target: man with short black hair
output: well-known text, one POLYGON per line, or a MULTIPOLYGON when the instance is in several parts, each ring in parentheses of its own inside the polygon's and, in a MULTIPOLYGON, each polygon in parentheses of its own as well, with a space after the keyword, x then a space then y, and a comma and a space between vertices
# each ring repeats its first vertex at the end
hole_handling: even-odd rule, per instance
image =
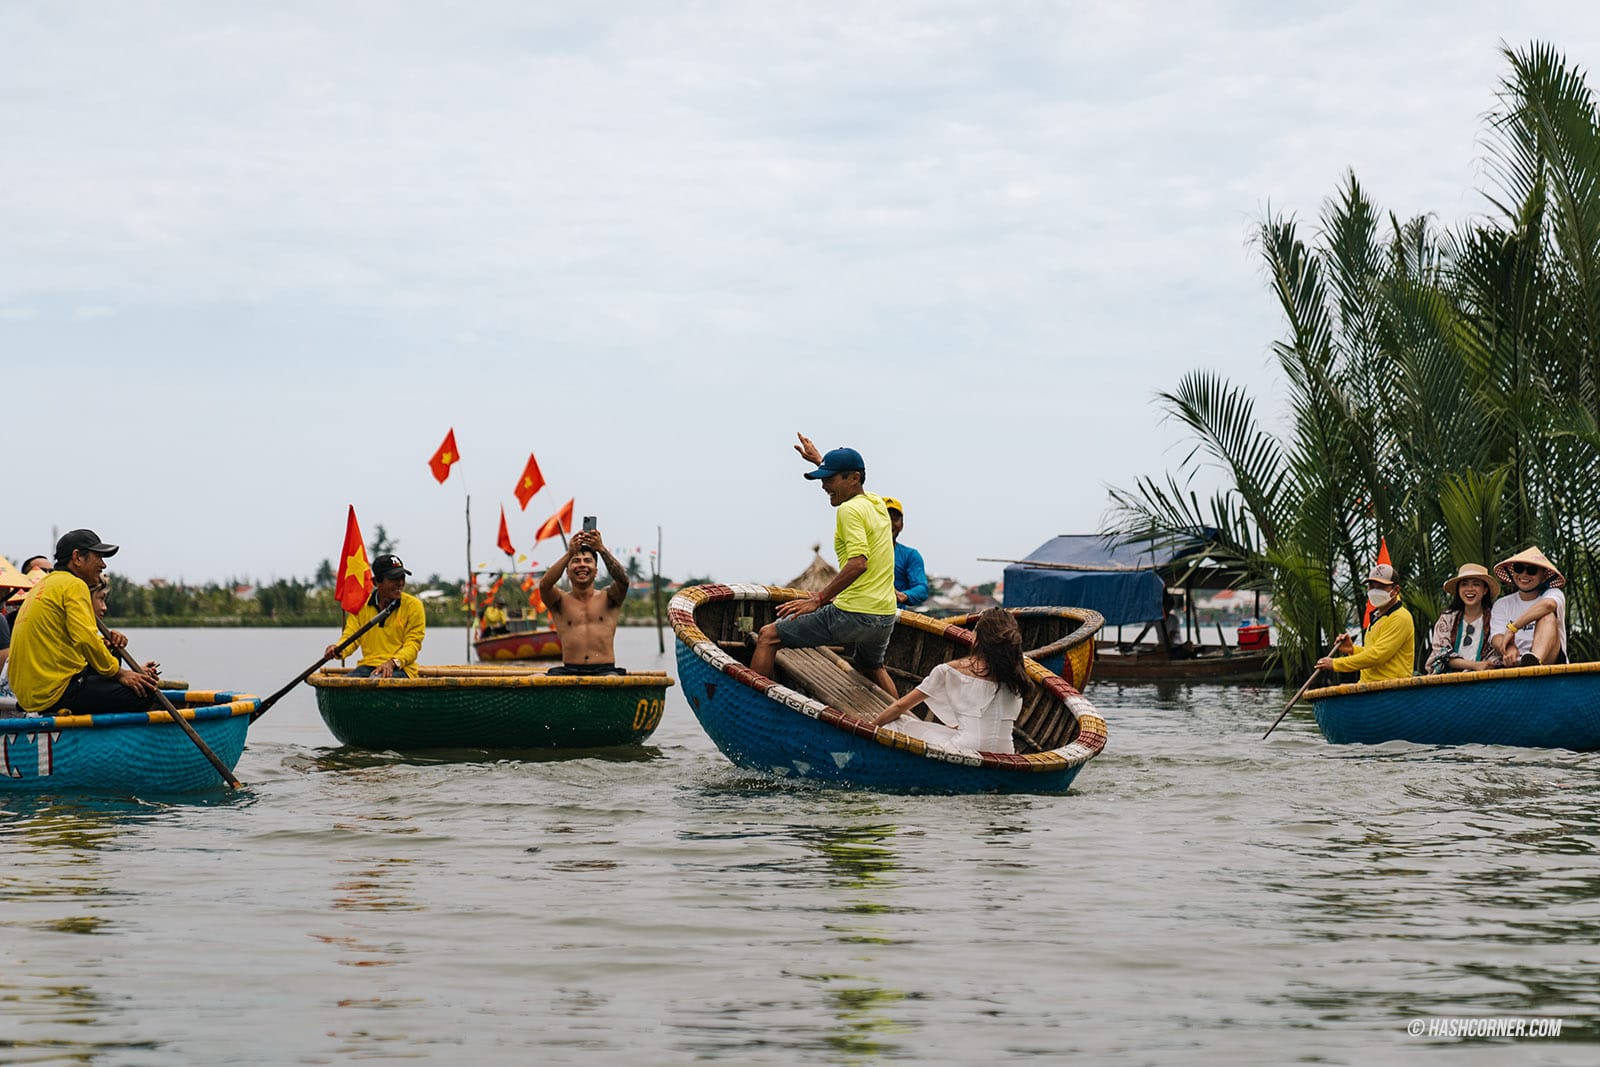
POLYGON ((865 462, 854 448, 834 448, 824 456, 804 434, 797 434, 801 443, 793 448, 816 468, 803 477, 820 482, 836 512, 835 548, 840 571, 821 591, 803 599, 781 603, 776 610, 779 620, 760 629, 752 656, 751 670, 772 679, 779 647, 808 648, 834 644, 853 646, 855 665, 893 698, 899 697, 884 660, 898 608, 894 584, 894 543, 889 515, 883 499, 864 490, 865 462))
MULTIPOLYGON (((56 547, 54 568, 31 590, 17 617, 10 662, 10 682, 21 710, 38 715, 67 709, 76 713, 141 712, 154 706, 158 685, 154 673, 123 668, 97 627, 90 593, 105 569, 105 559, 116 554, 119 547, 104 543, 92 530, 76 529, 62 536, 56 547)), ((122 648, 127 639, 113 631, 108 644, 122 648)))
POLYGON ((567 552, 542 575, 538 590, 561 642, 563 664, 546 672, 552 676, 570 676, 623 675, 627 671, 615 665, 614 637, 629 584, 626 568, 608 551, 598 530, 586 529, 573 534, 567 552), (594 588, 599 564, 603 560, 612 583, 603 590, 594 588), (557 584, 564 572, 571 588, 563 593, 557 584))
POLYGON ((356 677, 392 678, 397 674, 411 679, 419 676, 416 665, 425 635, 426 623, 424 607, 419 599, 404 591, 405 577, 411 573, 396 554, 384 554, 375 558, 371 566, 375 590, 357 613, 347 614, 339 641, 326 647, 325 657, 331 658, 340 644, 376 617, 379 611, 398 600, 390 615, 363 634, 359 640, 361 658, 351 674, 356 677))

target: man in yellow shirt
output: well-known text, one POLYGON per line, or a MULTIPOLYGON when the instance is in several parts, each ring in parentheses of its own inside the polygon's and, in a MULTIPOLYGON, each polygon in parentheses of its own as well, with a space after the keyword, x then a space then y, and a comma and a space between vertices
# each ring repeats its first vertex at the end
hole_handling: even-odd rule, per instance
MULTIPOLYGON (((98 630, 90 593, 105 569, 105 559, 116 554, 118 546, 106 544, 92 531, 78 528, 62 536, 56 547, 54 569, 33 587, 17 617, 10 662, 10 682, 21 710, 39 715, 67 709, 75 713, 142 712, 154 706, 158 684, 153 673, 123 668, 98 630)), ((126 643, 120 634, 112 634, 113 642, 126 643)))
POLYGON ((366 631, 358 641, 362 656, 351 675, 359 677, 391 678, 398 674, 407 677, 417 677, 416 665, 425 634, 426 625, 424 607, 419 599, 403 591, 406 575, 410 574, 398 556, 387 554, 376 557, 372 564, 375 591, 356 614, 347 614, 340 641, 327 647, 325 657, 332 658, 341 644, 390 604, 399 601, 394 611, 376 626, 366 631))
POLYGON ((898 607, 894 586, 894 538, 884 499, 864 491, 865 467, 860 453, 851 448, 836 448, 824 455, 801 433, 795 450, 816 468, 803 476, 820 482, 836 512, 835 546, 840 572, 818 594, 778 605, 778 621, 763 627, 757 637, 750 668, 767 677, 772 677, 779 647, 804 648, 830 644, 853 646, 855 665, 893 698, 899 694, 883 662, 898 607))
POLYGON ((1360 682, 1412 677, 1415 665, 1415 630, 1412 617, 1401 601, 1401 592, 1394 567, 1379 563, 1369 574, 1367 582, 1369 602, 1375 610, 1362 646, 1355 645, 1349 634, 1341 635, 1336 646, 1337 655, 1323 657, 1317 661, 1316 668, 1347 672, 1360 671, 1360 682))

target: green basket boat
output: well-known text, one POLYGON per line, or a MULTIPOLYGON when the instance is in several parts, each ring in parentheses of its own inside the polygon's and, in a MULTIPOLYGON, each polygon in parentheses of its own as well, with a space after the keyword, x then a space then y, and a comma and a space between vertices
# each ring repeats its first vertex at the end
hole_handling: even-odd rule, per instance
POLYGON ((600 677, 547 677, 541 668, 514 668, 480 665, 420 667, 418 678, 355 678, 343 669, 320 671, 309 676, 323 721, 338 740, 349 747, 400 752, 433 749, 578 749, 643 744, 655 730, 664 713, 666 689, 674 683, 664 671, 600 677))

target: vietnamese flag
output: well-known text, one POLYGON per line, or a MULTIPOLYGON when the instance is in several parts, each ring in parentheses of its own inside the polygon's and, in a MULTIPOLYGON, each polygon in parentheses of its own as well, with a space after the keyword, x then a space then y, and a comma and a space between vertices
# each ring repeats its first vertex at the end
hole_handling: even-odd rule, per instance
POLYGON ((525 510, 533 496, 544 486, 545 482, 534 455, 531 452, 528 461, 514 494, 518 500, 522 510, 525 510))
POLYGON ((516 550, 510 537, 503 505, 500 510, 500 519, 497 545, 508 557, 516 555, 516 550))
POLYGON ((364 543, 352 504, 348 511, 347 526, 335 590, 336 598, 347 613, 356 614, 372 595, 374 585, 364 543))
POLYGON ((542 524, 536 533, 536 544, 559 534, 570 533, 574 506, 574 498, 569 500, 561 509, 542 524))
MULTIPOLYGON (((1383 565, 1393 565, 1387 547, 1386 538, 1380 538, 1380 547, 1377 557, 1376 564, 1383 565)), ((1370 627, 1373 608, 1369 600, 1365 608, 1362 626, 1364 630, 1370 627)))
POLYGON ((457 448, 452 427, 435 453, 429 460, 429 465, 434 477, 441 484, 448 478, 451 468, 460 458, 457 448))

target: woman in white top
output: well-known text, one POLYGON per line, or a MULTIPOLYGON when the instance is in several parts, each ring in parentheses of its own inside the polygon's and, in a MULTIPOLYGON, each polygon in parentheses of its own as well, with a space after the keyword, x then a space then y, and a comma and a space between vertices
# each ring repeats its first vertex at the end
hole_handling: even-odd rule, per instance
POLYGON ((1492 642, 1501 653, 1506 668, 1567 662, 1567 640, 1565 621, 1564 577, 1535 545, 1497 564, 1494 572, 1516 591, 1495 601, 1491 614, 1490 629, 1492 642))
POLYGON ((1469 563, 1461 566, 1455 576, 1443 583, 1443 590, 1452 601, 1435 623, 1431 637, 1431 651, 1423 674, 1486 670, 1501 666, 1501 655, 1491 642, 1490 607, 1502 591, 1498 579, 1481 564, 1469 563))
POLYGON ((1012 727, 1021 710, 1023 699, 1030 685, 1023 666, 1021 634, 1014 617, 999 607, 981 613, 975 625, 976 647, 973 655, 937 666, 922 682, 891 704, 877 718, 874 723, 944 748, 1013 754, 1012 727), (924 721, 913 716, 912 709, 925 701, 937 721, 924 721))

